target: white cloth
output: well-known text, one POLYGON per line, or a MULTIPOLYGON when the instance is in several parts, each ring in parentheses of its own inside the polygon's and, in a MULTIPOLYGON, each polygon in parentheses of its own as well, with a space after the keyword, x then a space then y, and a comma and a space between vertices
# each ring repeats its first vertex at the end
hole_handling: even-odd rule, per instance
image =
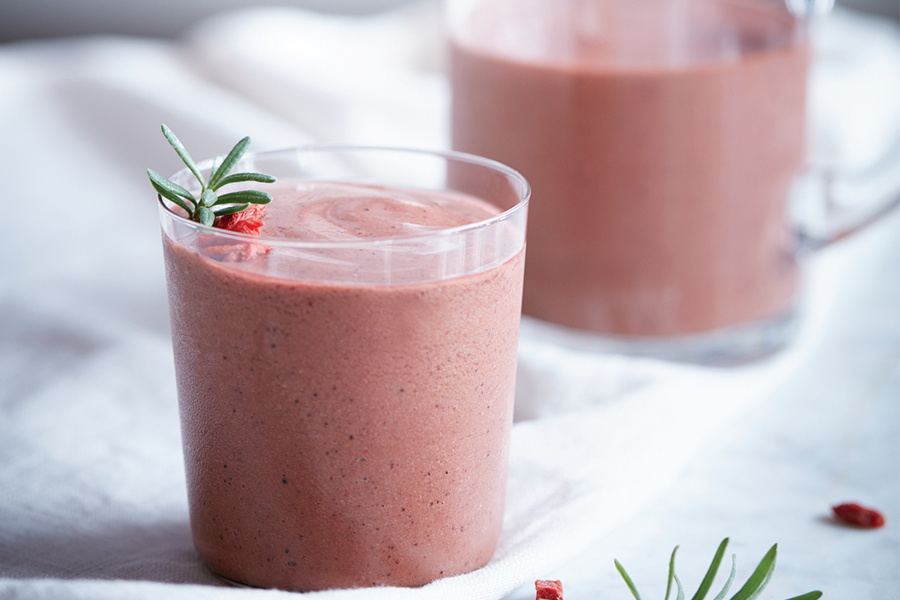
MULTIPOLYGON (((427 2, 375 17, 329 17, 288 9, 258 9, 212 17, 182 43, 104 37, 0 46, 0 178, 7 225, 0 239, 0 598, 209 598, 286 596, 284 592, 226 587, 200 564, 190 538, 156 208, 143 169, 173 172, 179 165, 159 134, 159 122, 172 125, 196 156, 210 156, 250 132, 256 149, 315 141, 433 147, 447 146, 447 90, 435 4, 427 2)), ((519 354, 518 420, 513 432, 508 502, 500 548, 487 568, 416 589, 385 588, 310 593, 325 598, 500 599, 533 597, 533 580, 565 575, 580 597, 627 597, 611 562, 620 557, 636 580, 661 579, 673 543, 685 543, 683 580, 702 574, 719 539, 732 534, 740 558, 754 562, 777 540, 786 555, 771 587, 785 598, 820 586, 836 598, 894 598, 900 581, 900 462, 898 444, 898 224, 896 216, 809 259, 804 326, 796 345, 767 361, 745 368, 719 369, 573 351, 546 342, 524 324, 519 354), (887 514, 889 527, 861 534, 829 522, 828 505, 846 496, 875 503, 887 514)), ((823 24, 813 81, 815 138, 832 160, 857 164, 884 151, 900 124, 900 38, 889 24, 837 11, 823 24)))

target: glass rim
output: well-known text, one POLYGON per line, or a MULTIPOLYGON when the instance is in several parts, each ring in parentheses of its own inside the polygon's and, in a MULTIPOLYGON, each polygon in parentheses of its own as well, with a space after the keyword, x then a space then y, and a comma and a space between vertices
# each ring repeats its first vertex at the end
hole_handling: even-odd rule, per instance
MULTIPOLYGON (((305 144, 245 153, 237 164, 249 159, 284 154, 315 153, 349 153, 372 152, 427 156, 482 166, 504 174, 509 178, 521 182, 523 188, 516 203, 511 207, 489 218, 458 226, 436 228, 427 232, 388 236, 334 240, 320 239, 306 240, 299 238, 264 236, 227 230, 199 223, 176 213, 173 209, 176 205, 157 193, 160 213, 186 226, 196 229, 205 234, 211 234, 238 241, 260 243, 271 246, 317 248, 335 248, 389 245, 395 243, 431 239, 437 237, 460 234, 491 226, 509 219, 528 205, 531 195, 531 186, 527 179, 516 170, 498 161, 477 155, 459 151, 371 145, 329 144, 305 144)), ((210 158, 195 163, 199 171, 208 170, 216 159, 210 158)), ((170 179, 175 179, 185 175, 194 176, 186 166, 173 174, 170 179)))
MULTIPOLYGON (((809 46, 809 30, 813 13, 800 10, 807 0, 702 0, 711 5, 721 5, 733 9, 749 12, 773 22, 777 21, 784 24, 784 28, 776 34, 769 32, 764 35, 765 43, 761 49, 748 50, 741 49, 735 56, 740 58, 758 54, 763 51, 769 51, 792 47, 809 46)), ((521 59, 522 54, 505 50, 472 34, 472 30, 465 22, 470 13, 481 4, 486 4, 485 0, 455 0, 445 4, 445 35, 452 43, 464 48, 472 48, 491 56, 521 59)), ((622 69, 630 71, 654 71, 667 64, 659 61, 643 60, 620 64, 616 62, 602 64, 602 72, 614 72, 622 69)), ((710 58, 669 65, 669 68, 679 68, 702 69, 730 64, 734 57, 720 53, 710 58)), ((571 68, 574 64, 570 58, 553 60, 540 56, 527 58, 527 64, 540 66, 551 65, 554 69, 571 68)), ((827 12, 827 4, 834 0, 825 0, 823 11, 827 12)), ((578 70, 585 68, 579 65, 578 70)))

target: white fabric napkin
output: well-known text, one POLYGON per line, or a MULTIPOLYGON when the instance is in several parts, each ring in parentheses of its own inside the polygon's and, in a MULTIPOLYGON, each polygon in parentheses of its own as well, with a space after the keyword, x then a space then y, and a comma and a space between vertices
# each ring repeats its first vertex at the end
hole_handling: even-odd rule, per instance
MULTIPOLYGON (((446 148, 447 97, 437 4, 425 2, 375 17, 334 17, 287 9, 256 9, 209 18, 180 46, 130 40, 90 40, 0 49, 0 125, 13 143, 0 150, 6 207, 27 198, 46 211, 26 212, 0 244, 3 318, 0 356, 0 597, 69 598, 207 598, 283 596, 288 593, 225 587, 199 563, 190 541, 155 209, 140 168, 171 161, 158 136, 158 122, 169 122, 186 140, 199 139, 195 154, 208 155, 250 131, 257 149, 311 141, 446 148), (74 191, 70 181, 84 174, 106 173, 110 164, 139 168, 93 180, 88 191, 74 191), (88 216, 64 211, 71 197, 89 198, 96 211, 88 216), (56 166, 49 177, 33 157, 56 166), (65 219, 44 219, 43 214, 67 214, 65 219)), ((481 570, 416 589, 381 588, 310 593, 310 597, 495 600, 552 571, 659 501, 703 447, 748 411, 762 404, 814 349, 846 270, 865 257, 836 245, 808 261, 805 312, 799 339, 790 349, 760 364, 730 369, 692 366, 570 350, 546 341, 528 321, 523 324, 507 508, 500 546, 492 562, 481 570)), ((813 77, 817 139, 828 139, 829 156, 859 163, 883 151, 898 120, 900 43, 890 27, 838 11, 821 28, 822 56, 813 77), (844 70, 849 61, 862 61, 867 68, 844 70)))
POLYGON ((301 127, 321 142, 428 148, 448 147, 449 94, 444 69, 440 2, 424 0, 394 11, 362 18, 334 15, 276 7, 245 10, 211 17, 188 34, 188 51, 205 75, 301 127))

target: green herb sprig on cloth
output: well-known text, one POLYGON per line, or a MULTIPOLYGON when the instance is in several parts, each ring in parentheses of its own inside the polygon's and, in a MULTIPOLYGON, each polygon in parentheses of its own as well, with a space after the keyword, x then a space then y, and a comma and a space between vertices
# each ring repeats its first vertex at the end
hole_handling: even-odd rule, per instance
MULTIPOLYGON (((732 596, 729 600, 754 600, 758 598, 774 573, 777 550, 777 543, 768 551, 742 588, 732 596)), ((711 587, 725 552, 729 539, 725 538, 721 543, 706 574, 692 600, 704 600, 711 587)), ((675 556, 679 546, 675 546, 669 564, 669 572, 666 596, 668 600, 674 583, 676 587, 676 600, 685 600, 684 591, 681 583, 675 572, 675 556)), ((732 554, 732 568, 723 588, 713 600, 723 600, 728 592, 734 580, 736 572, 736 556, 732 554)), ((636 600, 642 600, 633 582, 619 561, 615 560, 615 565, 636 600)), ((814 591, 788 599, 790 600, 816 600, 822 596, 822 592, 814 591)))
POLYGON ((205 181, 197 166, 183 145, 169 128, 164 124, 160 127, 165 137, 184 163, 197 179, 201 186, 199 198, 181 186, 163 177, 150 168, 146 170, 154 188, 160 196, 171 201, 186 211, 190 219, 207 226, 212 226, 216 218, 227 214, 238 213, 248 208, 250 204, 268 204, 272 199, 271 194, 258 190, 242 190, 220 194, 216 191, 228 184, 250 181, 264 183, 272 183, 276 180, 273 176, 260 173, 248 172, 229 174, 252 142, 248 136, 240 140, 224 158, 218 157, 214 162, 209 177, 209 181, 205 181))

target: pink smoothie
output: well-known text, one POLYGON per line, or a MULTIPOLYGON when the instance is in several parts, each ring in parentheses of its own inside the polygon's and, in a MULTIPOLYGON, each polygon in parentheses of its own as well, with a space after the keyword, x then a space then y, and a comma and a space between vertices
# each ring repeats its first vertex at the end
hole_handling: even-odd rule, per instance
POLYGON ((415 257, 416 234, 478 221, 498 213, 495 208, 472 198, 347 185, 304 185, 273 188, 262 234, 270 247, 249 260, 219 262, 165 236, 164 243, 193 537, 202 559, 219 575, 252 586, 302 590, 383 585, 412 586, 479 568, 491 558, 501 529, 513 399, 524 251, 518 250, 501 263, 469 275, 440 279, 436 262, 415 257), (367 272, 383 269, 385 257, 349 248, 346 265, 319 262, 315 252, 281 248, 267 238, 345 240, 395 237, 399 281, 388 284, 367 283, 367 272), (334 271, 343 269, 342 282, 328 281, 334 271))
POLYGON ((506 162, 527 177, 533 188, 523 309, 526 314, 570 327, 625 336, 668 336, 705 332, 779 316, 791 310, 795 284, 793 241, 785 223, 785 202, 792 179, 803 161, 805 86, 808 51, 782 3, 696 0, 489 0, 452 36, 453 147, 506 162))

